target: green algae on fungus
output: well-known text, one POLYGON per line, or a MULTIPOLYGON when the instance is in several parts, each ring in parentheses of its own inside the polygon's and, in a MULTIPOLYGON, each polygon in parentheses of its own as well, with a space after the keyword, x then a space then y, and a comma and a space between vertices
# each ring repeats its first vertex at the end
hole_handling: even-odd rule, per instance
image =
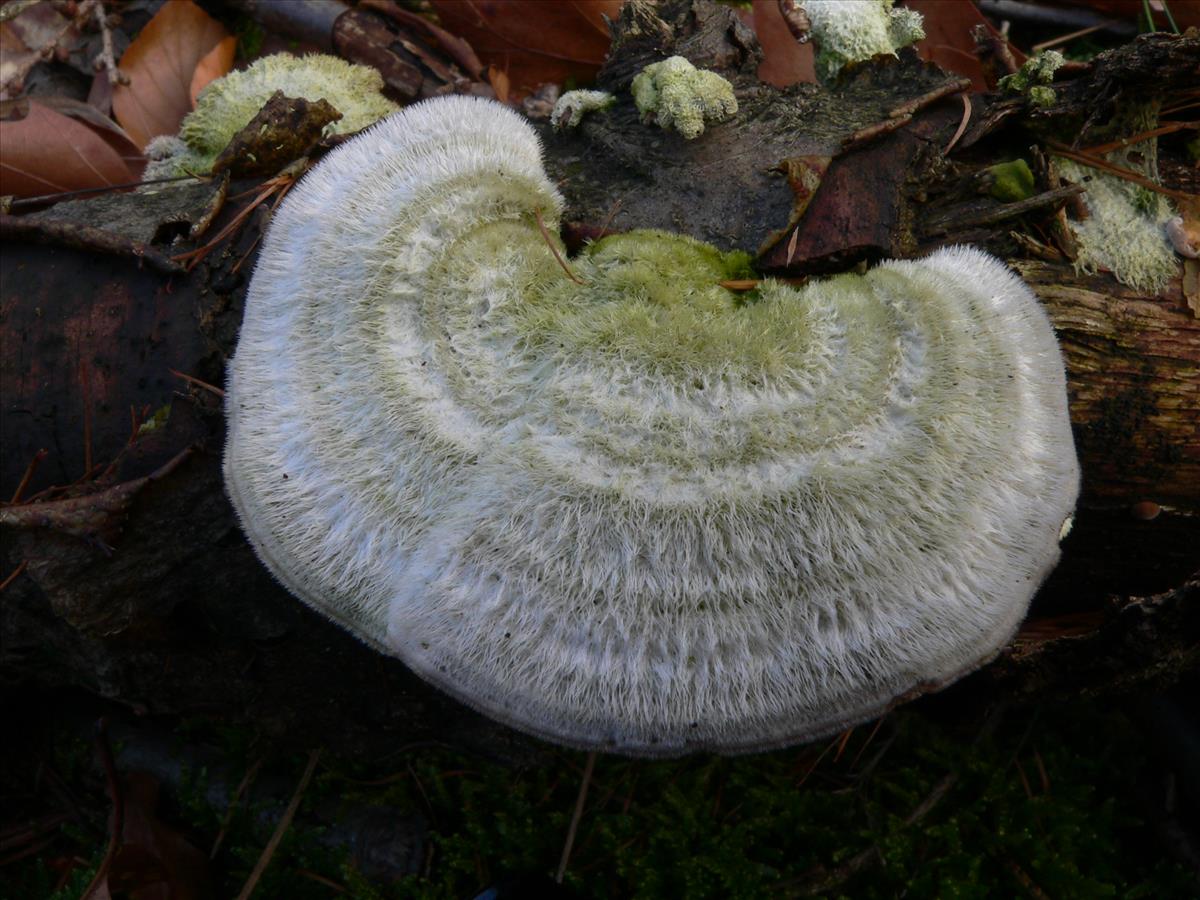
POLYGON ((210 171, 216 158, 234 136, 253 118, 276 91, 313 101, 324 99, 342 114, 342 118, 326 127, 326 135, 355 133, 400 108, 382 95, 383 79, 377 69, 349 63, 334 56, 315 54, 299 57, 283 53, 258 59, 245 69, 232 72, 212 82, 200 93, 194 110, 184 119, 177 137, 156 137, 146 149, 151 159, 145 178, 159 178, 185 174, 204 174, 210 171))
POLYGON ((881 54, 895 55, 898 50, 924 38, 922 15, 912 10, 894 8, 894 0, 802 0, 802 4, 811 24, 810 32, 817 45, 815 67, 818 78, 825 83, 833 82, 843 67, 850 63, 860 62, 881 54))
POLYGON ((631 89, 635 102, 644 122, 653 122, 665 129, 673 128, 687 139, 694 139, 704 132, 706 123, 722 122, 737 113, 738 105, 732 86, 726 79, 713 72, 697 68, 682 56, 674 56, 666 60, 646 66, 633 80, 631 89))

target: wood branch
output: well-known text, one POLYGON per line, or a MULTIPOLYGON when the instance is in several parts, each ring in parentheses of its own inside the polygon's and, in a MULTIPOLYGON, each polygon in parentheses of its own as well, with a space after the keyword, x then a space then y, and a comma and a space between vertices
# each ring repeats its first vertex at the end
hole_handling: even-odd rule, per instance
POLYGON ((942 211, 922 224, 922 233, 927 236, 941 235, 980 226, 992 226, 1036 211, 1060 209, 1071 197, 1085 193, 1086 188, 1081 185, 1069 185, 1041 193, 1020 201, 999 204, 987 201, 972 203, 942 211))
POLYGON ((1072 418, 1085 474, 1084 501, 1131 504, 1144 498, 1192 509, 1200 508, 1200 392, 1195 375, 1200 369, 1200 321, 1187 306, 1178 279, 1159 297, 1146 297, 1105 275, 1077 275, 1070 266, 1018 260, 1014 266, 1042 300, 1056 328, 1067 364, 1072 418))
POLYGON ((124 238, 102 229, 86 225, 63 222, 53 222, 30 219, 8 214, 0 214, 0 239, 38 241, 132 258, 166 274, 181 274, 185 269, 156 248, 144 243, 124 238))

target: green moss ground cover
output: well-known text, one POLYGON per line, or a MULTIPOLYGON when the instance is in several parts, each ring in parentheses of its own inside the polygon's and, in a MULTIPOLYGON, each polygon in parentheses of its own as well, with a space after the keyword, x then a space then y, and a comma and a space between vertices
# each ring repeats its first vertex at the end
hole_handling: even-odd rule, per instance
MULTIPOLYGON (((1007 712, 990 735, 978 725, 947 724, 922 712, 896 712, 872 735, 872 725, 857 729, 845 740, 735 759, 697 757, 663 763, 599 757, 564 882, 571 895, 583 898, 753 898, 766 896, 895 897, 979 898, 1002 896, 1161 898, 1196 896, 1188 872, 1164 858, 1144 819, 1148 808, 1139 801, 1148 764, 1141 735, 1125 716, 1088 705, 1007 712)), ((550 877, 557 866, 587 756, 551 750, 542 766, 520 768, 476 754, 418 746, 379 764, 350 763, 327 754, 255 897, 468 898, 490 885, 515 876, 550 877), (384 885, 359 873, 345 852, 322 847, 313 809, 383 804, 419 813, 431 828, 419 874, 384 885)), ((104 851, 95 834, 70 823, 42 856, 0 868, 0 897, 77 897, 104 851), (56 893, 64 854, 86 859, 56 893)), ((253 807, 236 813, 212 867, 217 896, 234 896, 253 867, 265 840, 253 807)), ((190 770, 159 813, 206 851, 226 818, 205 800, 208 773, 190 770)), ((179 729, 180 740, 219 745, 237 774, 263 755, 264 744, 252 731, 192 721, 179 729)), ((84 797, 102 793, 86 741, 60 742, 53 765, 84 797)), ((306 755, 270 752, 269 766, 296 779, 306 755)))

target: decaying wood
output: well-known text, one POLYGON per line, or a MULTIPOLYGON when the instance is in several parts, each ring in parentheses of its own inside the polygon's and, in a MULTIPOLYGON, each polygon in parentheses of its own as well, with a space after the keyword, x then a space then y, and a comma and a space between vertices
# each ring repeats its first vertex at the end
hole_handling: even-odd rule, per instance
MULTIPOLYGON (((251 718, 300 740, 312 735, 339 751, 385 753, 399 742, 435 738, 528 757, 533 744, 429 689, 397 661, 381 656, 307 610, 273 582, 243 539, 222 488, 219 460, 224 438, 220 398, 171 372, 218 387, 236 340, 249 263, 268 213, 261 209, 187 276, 166 276, 93 250, 13 241, 5 246, 0 317, 3 453, 0 496, 10 496, 41 449, 48 451, 22 492, 27 501, 51 485, 69 485, 121 453, 113 484, 136 486, 119 494, 121 534, 105 538, 113 553, 54 518, 62 508, 7 507, 0 533, 0 676, 84 687, 141 711, 251 718), (167 421, 129 449, 129 409, 169 405, 167 421), (198 450, 163 470, 184 447, 198 450)), ((762 266, 793 277, 889 255, 912 255, 942 241, 970 239, 1013 256, 1011 206, 963 192, 1000 133, 1033 115, 1019 99, 975 100, 973 163, 947 163, 942 152, 963 117, 957 97, 940 98, 901 127, 847 153, 846 137, 889 120, 889 112, 951 89, 955 80, 907 54, 856 68, 833 91, 808 84, 780 91, 757 82, 758 45, 730 9, 699 0, 626 4, 602 81, 619 92, 640 66, 677 52, 724 74, 738 90, 739 117, 692 142, 642 123, 627 96, 571 133, 546 132, 548 166, 567 197, 567 222, 577 236, 648 226, 682 231, 717 244, 759 252, 762 266), (943 223, 944 234, 928 236, 929 222, 969 199, 976 217, 943 223)), ((1171 677, 1196 663, 1200 513, 1200 325, 1177 280, 1160 297, 1143 296, 1103 274, 1082 276, 1067 264, 1014 257, 1013 264, 1042 299, 1058 330, 1067 362, 1072 417, 1084 471, 1083 500, 1061 564, 1039 594, 1022 637, 988 668, 954 689, 983 697, 1116 690, 1171 677)), ((156 206, 143 222, 127 221, 137 197, 59 205, 57 215, 132 236, 167 259, 169 242, 205 213, 194 211, 165 231, 156 206)), ((1099 97, 1112 96, 1102 72, 1129 73, 1147 91, 1151 64, 1178 71, 1196 51, 1161 37, 1134 42, 1125 58, 1099 59, 1084 77, 1099 97)), ((1074 121, 1085 91, 1073 81, 1039 122, 1074 121)), ((1072 190, 1047 184, 1020 212, 1042 217, 1072 190)), ((197 186, 189 195, 199 211, 217 186, 197 186)), ((219 229, 239 213, 226 208, 213 225, 219 229)))
MULTIPOLYGON (((1146 297, 1104 275, 1076 275, 1069 266, 1018 260, 1013 265, 1044 303, 1057 329, 1068 369, 1071 414, 1083 466, 1085 502, 1131 504, 1144 498, 1194 511, 1200 510, 1200 321, 1187 306, 1178 279, 1159 297, 1146 297)), ((1200 568, 1200 539, 1195 559, 1200 568)))
POLYGON ((0 240, 39 241, 88 250, 130 257, 160 272, 177 275, 184 271, 181 265, 171 260, 157 248, 144 243, 124 238, 109 231, 82 224, 29 219, 13 215, 0 213, 0 240))

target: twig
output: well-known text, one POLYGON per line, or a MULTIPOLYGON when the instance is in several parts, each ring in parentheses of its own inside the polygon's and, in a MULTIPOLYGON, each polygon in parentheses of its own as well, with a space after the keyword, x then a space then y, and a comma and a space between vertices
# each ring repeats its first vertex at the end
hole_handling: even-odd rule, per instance
POLYGON ((29 560, 23 559, 12 572, 0 583, 0 594, 9 587, 22 573, 26 568, 29 560))
POLYGON ((1160 117, 1173 114, 1182 110, 1195 108, 1200 105, 1200 89, 1193 90, 1185 90, 1176 95, 1166 102, 1160 111, 1160 117))
POLYGON ((130 82, 129 76, 119 70, 114 54, 112 34, 102 0, 93 7, 94 14, 102 39, 102 51, 93 61, 93 67, 98 68, 103 67, 107 72, 110 84, 114 86, 119 84, 127 86, 130 82))
POLYGON ((7 856, 0 858, 0 868, 40 853, 59 839, 59 830, 55 827, 68 820, 69 816, 60 812, 37 823, 27 832, 0 840, 0 851, 6 852, 7 856), (14 846, 23 845, 19 850, 13 850, 14 846), (52 835, 45 833, 53 829, 52 835), (38 826, 43 830, 35 830, 38 826))
POLYGON ((534 213, 537 225, 547 245, 553 254, 557 262, 570 279, 577 284, 582 285, 586 283, 574 274, 568 266, 555 245, 543 221, 540 208, 535 208, 534 213))
POLYGON ((967 78, 961 78, 941 85, 916 98, 911 99, 889 111, 888 118, 910 117, 919 111, 948 96, 970 90, 972 82, 967 78))
MULTIPOLYGON (((779 889, 794 891, 802 895, 813 895, 831 892, 866 868, 883 858, 877 846, 871 846, 852 857, 841 865, 831 870, 826 870, 822 867, 812 874, 778 884, 779 889)), ((937 806, 959 780, 960 772, 952 771, 943 776, 923 799, 903 820, 906 826, 916 825, 937 806)), ((1004 706, 997 706, 989 715, 981 727, 973 743, 977 745, 992 735, 998 726, 1004 710, 1004 706)))
POLYGON ((184 175, 108 185, 102 187, 84 188, 27 198, 20 198, 13 201, 11 205, 11 209, 47 204, 83 195, 101 194, 130 189, 142 186, 176 182, 186 180, 196 180, 203 181, 208 179, 198 176, 184 175))
POLYGON ((839 742, 838 747, 833 760, 834 764, 838 762, 843 754, 854 731, 853 726, 844 731, 839 742))
POLYGON ((222 821, 217 835, 210 851, 210 859, 215 859, 220 848, 225 838, 238 806, 242 798, 256 777, 264 762, 265 757, 260 757, 246 772, 236 788, 222 821))
POLYGON ((41 461, 48 455, 48 450, 42 448, 36 452, 27 467, 9 502, 14 505, 19 502, 24 490, 27 486, 41 461))
POLYGON ((870 126, 865 127, 853 133, 842 142, 842 151, 848 150, 873 139, 896 130, 911 122, 911 115, 897 118, 891 118, 870 126))
POLYGON ((1043 793, 1049 793, 1050 789, 1050 783, 1047 771, 1043 759, 1035 747, 1033 754, 1036 766, 1038 771, 1043 793))
POLYGON ((622 200, 618 198, 613 205, 608 215, 602 224, 598 235, 597 240, 605 236, 609 227, 622 205, 622 200))
POLYGON ((436 831, 440 826, 437 811, 422 781, 410 761, 406 760, 405 764, 407 772, 412 779, 420 794, 436 831))
POLYGON ((1049 895, 1036 884, 1033 880, 1015 860, 1009 857, 1003 857, 1004 864, 1016 879, 1035 900, 1049 900, 1049 895))
POLYGON ((921 802, 904 820, 906 825, 913 825, 920 821, 939 803, 957 782, 960 776, 958 772, 951 772, 944 776, 921 802))
POLYGON ((866 740, 850 763, 850 769, 853 769, 858 763, 866 749, 872 742, 874 738, 880 729, 887 716, 884 715, 879 717, 871 731, 868 735, 866 740))
POLYGON ((1090 10, 1070 7, 1046 6, 1039 3, 1020 0, 978 0, 977 4, 983 13, 992 17, 1063 27, 1084 27, 1100 24, 1111 33, 1124 37, 1131 37, 1137 33, 1136 26, 1121 20, 1113 20, 1108 16, 1090 10))
POLYGON ((103 717, 97 721, 95 739, 98 754, 104 770, 106 783, 113 805, 113 812, 108 846, 104 857, 93 878, 81 896, 87 900, 104 884, 113 863, 122 843, 124 820, 124 798, 111 748, 107 735, 107 720, 103 717))
MULTIPOLYGON (((764 279, 748 278, 750 279, 731 279, 718 282, 718 286, 733 291, 745 291, 754 289, 760 285, 764 279)), ((809 282, 808 276, 787 277, 769 276, 770 280, 796 286, 803 286, 809 282)))
POLYGON ((1093 155, 1103 155, 1163 135, 1182 130, 1190 129, 1195 130, 1200 129, 1200 122, 1187 121, 1189 122, 1172 122, 1164 124, 1157 128, 1104 144, 1084 148, 1078 152, 1093 155))
POLYGON ((225 398, 225 391, 217 387, 197 378, 178 371, 172 368, 167 368, 171 374, 184 380, 196 386, 208 391, 221 398, 225 398))
POLYGON ((960 95, 963 105, 963 114, 959 125, 951 139, 943 151, 943 156, 948 155, 966 131, 972 115, 973 107, 968 95, 964 93, 960 95))
POLYGON ((975 55, 987 70, 989 61, 995 71, 987 73, 988 87, 994 89, 996 76, 1014 74, 1019 70, 1008 35, 1008 21, 1004 20, 998 34, 982 22, 973 28, 971 33, 975 43, 975 55))
POLYGON ((130 257, 146 264, 151 268, 166 274, 181 274, 185 271, 183 267, 149 245, 96 227, 66 222, 35 220, 7 214, 0 214, 0 238, 8 240, 23 240, 52 245, 59 245, 87 251, 130 257))
POLYGON ((1097 169, 1111 175, 1137 184, 1147 189, 1176 199, 1189 200, 1193 199, 1194 195, 1184 191, 1167 188, 1132 170, 1114 164, 1099 157, 1072 150, 1057 142, 1050 142, 1049 146, 1053 153, 1086 166, 1097 169))
POLYGON ((1032 52, 1036 54, 1057 46, 1061 45, 1104 29, 1118 22, 1120 20, 1108 20, 1070 32, 1032 46, 1032 52))
POLYGON ((310 752, 309 759, 305 770, 275 830, 264 849, 238 896, 237 900, 247 900, 252 894, 288 829, 299 807, 302 798, 314 774, 322 752, 320 748, 310 752))
POLYGON ((582 815, 597 756, 596 751, 591 751, 588 755, 580 787, 555 878, 556 883, 561 884, 564 879, 577 831, 582 815))
POLYGON ((895 131, 911 122, 914 115, 918 112, 946 97, 967 90, 971 87, 970 79, 960 78, 944 84, 918 97, 899 105, 888 112, 886 120, 858 130, 843 141, 842 150, 848 150, 882 135, 895 131))
POLYGON ((794 787, 797 790, 804 785, 823 759, 836 744, 836 740, 826 746, 806 770, 794 787))
POLYGON ((224 240, 240 228, 256 208, 262 204, 277 189, 272 180, 263 184, 271 185, 259 192, 249 204, 237 213, 231 221, 212 239, 198 248, 170 257, 173 262, 184 265, 185 270, 189 271, 193 268, 224 240))
POLYGON ((0 504, 0 525, 18 528, 29 527, 48 528, 95 541, 106 554, 113 550, 96 537, 96 532, 110 517, 123 513, 136 494, 147 485, 167 476, 195 452, 189 445, 149 475, 118 484, 94 493, 65 499, 23 503, 15 506, 0 504))
POLYGON ((219 177, 217 187, 209 196, 200 214, 192 223, 188 232, 188 238, 192 240, 198 240, 208 229, 223 209, 226 201, 231 178, 229 171, 223 171, 219 177))
POLYGON ((85 477, 93 471, 92 436, 92 403, 90 371, 85 360, 80 362, 80 379, 82 383, 83 407, 83 430, 85 473, 85 477))
MULTIPOLYGON (((259 185, 260 191, 248 205, 237 213, 231 221, 213 238, 202 246, 187 252, 171 257, 172 262, 185 264, 187 272, 197 265, 217 246, 241 227, 252 212, 275 193, 279 192, 271 208, 272 213, 286 194, 297 182, 307 167, 307 160, 299 160, 286 168, 283 174, 278 175, 259 185)), ((245 194, 238 194, 234 199, 245 194)))
POLYGON ((959 208, 951 209, 925 223, 922 230, 925 235, 934 235, 970 227, 989 226, 1047 207, 1054 207, 1085 191, 1086 186, 1072 184, 1048 191, 1020 201, 980 208, 974 204, 969 204, 966 210, 959 208))
POLYGON ((1060 249, 1044 244, 1030 236, 1017 231, 1010 231, 1009 236, 1023 252, 1035 258, 1051 262, 1062 262, 1066 256, 1060 249))
POLYGON ((305 868, 296 868, 296 874, 329 888, 338 894, 342 894, 346 893, 348 889, 343 885, 316 872, 305 868))

